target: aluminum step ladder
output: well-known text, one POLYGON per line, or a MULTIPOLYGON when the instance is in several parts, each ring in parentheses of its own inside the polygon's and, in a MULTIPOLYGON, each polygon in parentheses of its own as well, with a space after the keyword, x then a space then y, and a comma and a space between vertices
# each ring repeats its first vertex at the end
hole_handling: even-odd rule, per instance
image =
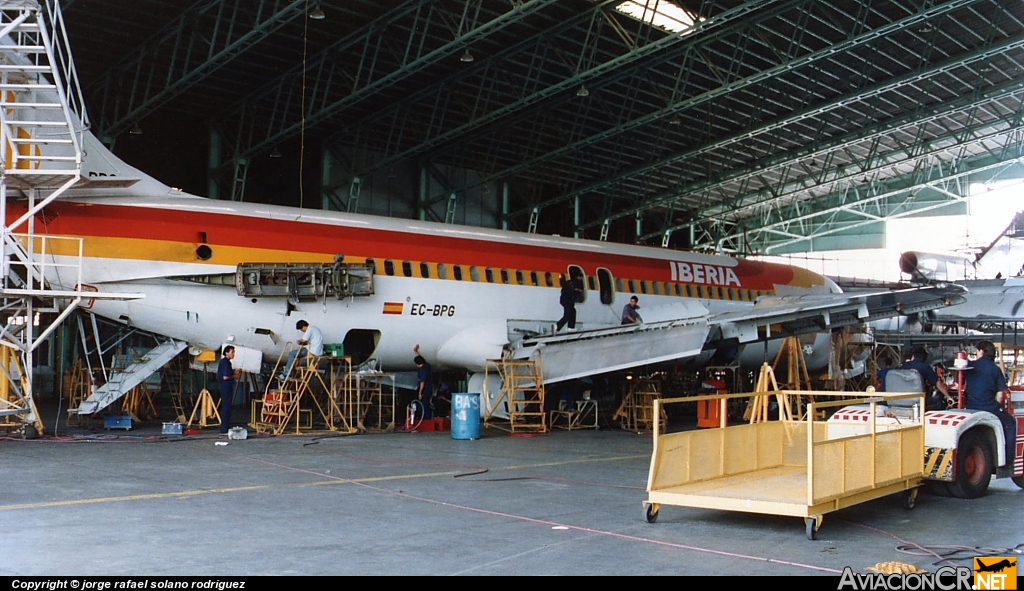
POLYGON ((108 382, 94 392, 76 409, 69 410, 78 414, 92 414, 100 411, 119 399, 159 370, 176 357, 188 344, 182 341, 170 340, 157 346, 144 355, 140 361, 132 364, 123 371, 112 375, 108 382))

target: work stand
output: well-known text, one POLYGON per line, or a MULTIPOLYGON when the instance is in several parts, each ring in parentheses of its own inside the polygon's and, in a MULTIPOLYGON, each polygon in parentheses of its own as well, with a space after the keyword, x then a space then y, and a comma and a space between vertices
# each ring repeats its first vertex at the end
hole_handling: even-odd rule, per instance
POLYGON ((506 430, 514 434, 535 433, 548 433, 547 416, 544 406, 545 392, 541 360, 521 360, 504 358, 500 360, 488 360, 485 366, 485 384, 489 382, 486 375, 491 372, 496 372, 502 380, 502 388, 501 395, 484 418, 485 426, 506 430), (507 422, 497 415, 503 408, 507 410, 507 422))

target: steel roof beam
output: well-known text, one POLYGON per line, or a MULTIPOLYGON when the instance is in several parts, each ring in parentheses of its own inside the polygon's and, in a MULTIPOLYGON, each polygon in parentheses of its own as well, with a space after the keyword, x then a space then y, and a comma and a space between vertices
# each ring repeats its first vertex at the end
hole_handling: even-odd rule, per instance
MULTIPOLYGON (((871 184, 863 194, 860 187, 849 186, 846 191, 826 198, 795 203, 787 208, 771 208, 752 223, 750 219, 740 223, 716 220, 709 225, 724 228, 721 232, 707 232, 717 248, 727 244, 736 245, 753 241, 761 244, 760 251, 766 254, 788 247, 800 242, 877 222, 879 217, 865 215, 864 206, 881 208, 886 219, 906 216, 949 206, 952 201, 963 201, 967 196, 965 182, 969 177, 1024 161, 1024 125, 1019 121, 1012 130, 994 133, 981 139, 991 142, 1002 139, 1001 154, 995 156, 991 153, 980 156, 966 152, 948 161, 935 158, 928 167, 920 166, 913 175, 871 184), (838 213, 852 213, 867 219, 838 228, 819 220, 838 213), (933 189, 954 199, 944 198, 927 200, 924 204, 917 203, 921 189, 933 189), (785 235, 789 240, 774 242, 769 237, 757 238, 758 233, 785 235), (954 188, 949 188, 949 183, 962 183, 954 188), (802 226, 801 230, 793 230, 793 226, 802 226)), ((949 151, 945 148, 936 152, 949 151)))
MULTIPOLYGON (((730 82, 719 87, 677 103, 664 110, 641 117, 624 126, 591 136, 581 142, 558 152, 563 153, 590 147, 599 141, 611 139, 623 131, 636 128, 662 120, 666 113, 679 113, 698 108, 722 97, 803 67, 807 67, 832 58, 838 54, 869 43, 887 35, 901 31, 908 27, 964 7, 981 0, 957 0, 928 8, 920 12, 836 44, 730 82)), ((886 92, 915 80, 961 65, 964 60, 961 58, 945 62, 945 68, 939 67, 912 73, 865 90, 861 90, 834 98, 818 106, 805 108, 789 116, 767 122, 758 127, 745 129, 727 137, 691 150, 671 154, 629 169, 622 170, 537 205, 546 207, 593 192, 629 177, 647 175, 662 167, 699 158, 734 144, 745 142, 756 136, 784 128, 798 122, 819 117, 838 107, 844 107, 859 100, 886 92)), ((635 213, 636 209, 621 212, 617 217, 626 217, 635 213)), ((512 216, 525 215, 527 209, 512 213, 512 216)), ((582 225, 582 230, 601 222, 582 225)), ((645 203, 641 209, 651 207, 651 203, 645 203)), ((980 51, 975 57, 983 57, 980 51)))
MULTIPOLYGON (((810 152, 799 150, 776 157, 773 162, 763 162, 753 165, 746 171, 739 171, 735 177, 702 187, 699 192, 702 197, 746 176, 763 175, 769 169, 779 167, 796 170, 810 158, 818 158, 847 146, 868 142, 876 148, 860 159, 834 164, 830 163, 818 173, 794 174, 795 180, 774 185, 758 191, 749 191, 725 203, 706 207, 687 223, 663 228, 659 233, 677 230, 695 224, 716 221, 721 223, 731 219, 735 224, 738 216, 747 211, 755 211, 784 206, 786 201, 798 201, 801 194, 817 190, 828 191, 834 186, 849 184, 866 174, 876 174, 880 171, 910 169, 907 164, 964 145, 975 146, 976 151, 986 150, 984 142, 1010 132, 1020 124, 1017 116, 976 121, 944 136, 924 138, 918 135, 918 141, 912 144, 897 143, 884 153, 875 141, 880 138, 898 138, 901 130, 940 121, 944 118, 974 110, 977 105, 1011 98, 1019 105, 1024 104, 1024 98, 1018 82, 1008 82, 984 93, 953 103, 945 104, 940 112, 921 106, 922 115, 909 114, 893 122, 886 122, 839 139, 835 143, 817 146, 810 152), (984 133, 997 128, 991 135, 984 133)), ((640 238, 649 240, 655 234, 649 234, 640 238)))
POLYGON ((345 108, 368 99, 443 60, 458 59, 458 52, 473 43, 557 2, 557 0, 527 0, 510 4, 508 10, 501 12, 485 11, 492 3, 481 0, 462 0, 453 3, 411 0, 381 16, 365 27, 349 35, 228 109, 222 119, 224 128, 232 130, 225 135, 235 138, 235 153, 242 157, 251 157, 323 121, 345 108), (339 59, 348 53, 354 54, 357 60, 339 59), (458 12, 448 10, 451 3, 462 7, 458 12))
MULTIPOLYGON (((711 204, 710 192, 724 192, 732 183, 740 183, 764 175, 772 169, 785 168, 792 170, 804 166, 809 160, 822 159, 825 164, 821 167, 795 177, 810 190, 821 188, 827 191, 829 186, 843 179, 856 177, 880 168, 892 168, 895 154, 903 154, 907 156, 894 161, 911 160, 922 152, 930 139, 918 133, 917 141, 900 146, 901 133, 914 132, 918 128, 931 124, 941 126, 942 119, 974 110, 980 105, 1001 101, 1006 99, 1023 100, 1019 82, 1011 81, 957 101, 942 104, 941 108, 922 106, 916 111, 890 121, 883 122, 811 147, 775 155, 735 171, 729 177, 686 190, 689 194, 699 196, 701 200, 689 201, 688 206, 700 209, 700 216, 707 219, 726 214, 734 218, 749 209, 769 206, 774 201, 793 196, 799 191, 783 191, 777 185, 758 191, 746 187, 739 196, 721 203, 711 204), (868 158, 849 160, 837 163, 833 154, 866 143, 876 145, 868 158), (877 141, 883 137, 898 145, 890 153, 883 153, 877 149, 877 141), (767 190, 771 195, 762 195, 767 190)), ((656 197, 645 202, 642 209, 678 202, 686 196, 676 189, 668 196, 656 197)), ((946 139, 954 143, 957 138, 950 132, 946 139)), ((985 124, 990 125, 999 119, 992 118, 985 124)), ((1006 127, 1013 125, 1004 121, 1006 127)))
MULTIPOLYGON (((441 125, 451 104, 439 91, 431 115, 416 118, 433 124, 421 131, 418 139, 398 144, 398 139, 384 145, 387 157, 373 164, 374 171, 414 156, 421 155, 449 142, 466 140, 470 134, 486 132, 485 126, 523 112, 532 107, 548 109, 578 99, 573 92, 583 84, 594 84, 595 88, 630 77, 636 68, 648 68, 655 64, 664 63, 687 53, 694 40, 718 35, 720 31, 744 26, 745 20, 755 17, 759 10, 780 0, 752 0, 737 6, 725 7, 724 11, 698 23, 693 32, 686 35, 669 33, 644 45, 624 44, 619 53, 610 53, 605 57, 594 57, 594 65, 588 65, 586 55, 593 52, 592 43, 600 41, 588 31, 581 34, 585 43, 577 48, 570 61, 566 53, 551 45, 555 40, 564 43, 568 39, 546 40, 535 51, 528 69, 488 70, 481 73, 482 83, 477 87, 468 116, 455 124, 441 125), (543 84, 538 73, 560 72, 550 84, 543 84), (583 64, 574 68, 573 63, 583 64)), ((412 113, 408 110, 396 113, 391 129, 400 129, 406 134, 415 122, 407 117, 412 113)), ((374 146, 360 146, 371 150, 374 146)))
POLYGON ((168 24, 89 87, 100 117, 94 119, 98 136, 115 137, 128 130, 141 119, 212 74, 243 52, 272 34, 287 23, 304 15, 306 0, 200 0, 189 7, 176 19, 168 24))

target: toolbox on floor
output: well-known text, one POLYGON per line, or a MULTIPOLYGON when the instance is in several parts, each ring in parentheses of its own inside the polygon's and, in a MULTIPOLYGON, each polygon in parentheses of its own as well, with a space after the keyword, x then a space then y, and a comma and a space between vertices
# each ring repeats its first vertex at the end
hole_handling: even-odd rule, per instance
POLYGON ((163 423, 162 430, 162 434, 167 435, 183 435, 183 424, 176 422, 171 422, 169 423, 163 423))
POLYGON ((128 430, 132 429, 132 417, 129 415, 111 415, 104 418, 104 429, 123 429, 128 430))

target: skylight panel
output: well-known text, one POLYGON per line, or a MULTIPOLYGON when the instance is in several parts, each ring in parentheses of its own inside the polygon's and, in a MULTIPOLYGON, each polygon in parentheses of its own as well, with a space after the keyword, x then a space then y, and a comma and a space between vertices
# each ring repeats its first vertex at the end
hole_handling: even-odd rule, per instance
POLYGON ((676 4, 663 0, 650 0, 646 1, 627 1, 616 6, 616 10, 640 21, 648 23, 663 29, 683 35, 691 31, 695 23, 695 18, 688 12, 676 4))

